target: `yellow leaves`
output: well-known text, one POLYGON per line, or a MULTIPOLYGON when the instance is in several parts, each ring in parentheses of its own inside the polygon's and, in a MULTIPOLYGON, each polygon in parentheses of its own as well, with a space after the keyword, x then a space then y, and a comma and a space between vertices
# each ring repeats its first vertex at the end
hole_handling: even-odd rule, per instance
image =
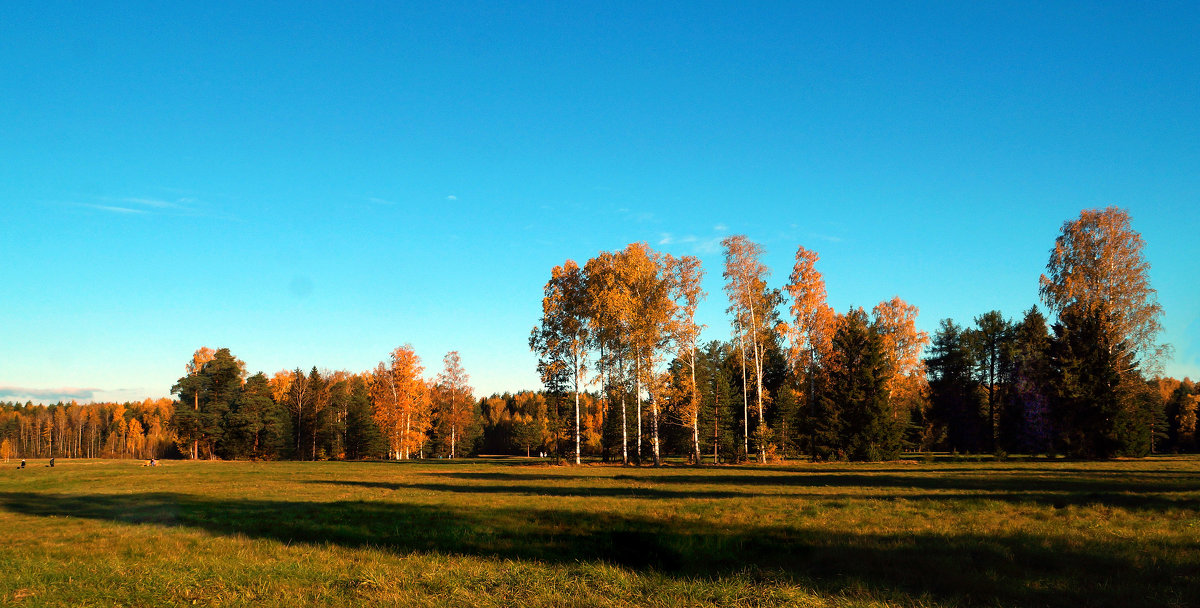
POLYGON ((370 378, 370 393, 374 405, 373 416, 388 440, 394 456, 406 456, 419 450, 424 441, 424 434, 431 426, 431 384, 421 376, 424 370, 419 357, 411 345, 406 344, 393 350, 388 364, 380 363, 370 378))
POLYGON ((276 372, 268 382, 274 400, 278 403, 283 402, 284 397, 290 389, 293 377, 293 372, 289 370, 281 370, 276 372))
POLYGON ((461 437, 462 431, 470 425, 475 412, 473 390, 469 383, 469 377, 463 368, 457 351, 449 351, 443 359, 444 370, 438 375, 436 385, 436 398, 438 402, 439 424, 448 430, 451 437, 451 458, 456 455, 458 441, 461 437))
POLYGON ((924 377, 924 365, 921 355, 925 345, 929 343, 928 333, 916 330, 915 323, 919 308, 907 304, 897 296, 892 299, 878 304, 872 311, 873 321, 883 341, 885 355, 888 359, 892 372, 888 382, 889 395, 896 396, 901 390, 901 385, 906 377, 924 377))
POLYGON ((208 347, 202 347, 193 353, 192 361, 187 364, 186 370, 189 375, 199 373, 203 366, 214 359, 216 351, 208 347))
POLYGON ((1167 350, 1167 346, 1155 343, 1161 328, 1162 309, 1149 282, 1150 265, 1143 256, 1144 243, 1139 233, 1133 230, 1128 212, 1115 206, 1100 210, 1083 210, 1078 219, 1064 222, 1047 265, 1047 273, 1040 276, 1040 294, 1049 308, 1060 315, 1068 309, 1100 313, 1105 330, 1114 344, 1125 343, 1132 352, 1145 358, 1146 363, 1154 364, 1167 350))
POLYGON ((792 300, 791 311, 795 323, 788 328, 795 356, 803 366, 808 367, 820 360, 829 352, 836 327, 836 312, 826 304, 826 291, 822 274, 814 267, 819 258, 818 254, 801 246, 797 250, 794 267, 785 289, 792 300))

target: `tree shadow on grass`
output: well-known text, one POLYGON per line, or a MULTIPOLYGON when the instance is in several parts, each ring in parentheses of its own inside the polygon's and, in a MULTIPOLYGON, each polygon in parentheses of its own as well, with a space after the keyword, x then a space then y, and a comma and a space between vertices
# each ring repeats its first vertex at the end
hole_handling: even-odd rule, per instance
MULTIPOLYGON (((640 487, 537 485, 524 484, 520 485, 460 485, 441 483, 412 483, 342 480, 313 480, 306 482, 313 484, 354 486, 398 491, 408 489, 474 494, 503 494, 562 497, 603 497, 661 499, 683 499, 692 498, 709 499, 740 498, 748 495, 742 492, 719 490, 664 489, 640 487)), ((552 476, 545 481, 555 481, 552 476)))
POLYGON ((1184 472, 1160 472, 1153 475, 1128 475, 1122 474, 1096 475, 1048 470, 1025 471, 1021 473, 997 474, 987 471, 978 471, 973 475, 947 475, 937 470, 917 470, 899 474, 871 471, 822 472, 758 474, 729 473, 724 471, 663 473, 657 471, 609 476, 567 475, 556 472, 541 473, 525 472, 480 472, 460 471, 437 473, 438 477, 488 481, 552 481, 558 479, 608 479, 670 484, 755 486, 841 486, 911 488, 961 490, 985 490, 1089 492, 1200 492, 1200 474, 1184 472))
POLYGON ((867 501, 871 500, 958 503, 981 501, 996 501, 1014 504, 1034 504, 1062 509, 1069 506, 1084 507, 1098 506, 1158 512, 1193 511, 1200 518, 1200 500, 1173 497, 1169 495, 1149 494, 1080 492, 1075 493, 974 491, 959 494, 918 492, 878 492, 864 493, 819 491, 791 494, 705 490, 678 490, 642 487, 599 487, 524 485, 459 485, 444 483, 405 483, 357 481, 314 480, 307 483, 330 485, 341 485, 401 491, 410 489, 461 494, 499 494, 524 496, 571 497, 594 497, 667 500, 694 499, 730 499, 767 498, 793 501, 799 503, 806 501, 867 501))
POLYGON ((488 455, 484 456, 452 458, 419 458, 400 460, 372 459, 352 460, 340 461, 347 463, 400 467, 447 466, 451 465, 459 467, 466 466, 499 466, 529 469, 558 467, 552 459, 532 457, 501 455, 488 455))
POLYGON ((415 484, 394 484, 394 488, 411 487, 450 492, 482 492, 571 496, 615 496, 681 498, 730 498, 760 496, 815 498, 970 500, 992 500, 1020 504, 1041 504, 1055 507, 1100 505, 1130 509, 1158 511, 1200 511, 1200 476, 1183 473, 1161 473, 1153 477, 1094 476, 1043 471, 1025 475, 942 475, 933 470, 904 475, 861 472, 755 475, 717 471, 696 473, 661 473, 652 471, 608 477, 564 475, 560 473, 494 472, 454 471, 435 475, 439 483, 415 484), (594 480, 637 482, 657 487, 633 486, 626 488, 578 486, 594 480), (507 482, 502 485, 453 485, 444 480, 507 482), (572 480, 573 486, 559 488, 527 484, 534 481, 550 483, 572 480), (858 493, 829 493, 826 488, 860 489, 858 493), (716 489, 720 487, 739 488, 733 492, 716 489))
POLYGON ((1183 606, 1200 594, 1200 548, 1159 541, 1146 543, 1016 535, 901 533, 894 534, 829 532, 813 528, 769 527, 707 521, 686 521, 561 509, 436 507, 392 502, 310 502, 213 498, 174 493, 102 495, 73 495, 9 492, 0 494, 0 508, 22 514, 47 517, 76 517, 133 524, 194 528, 216 534, 353 547, 376 547, 402 555, 418 552, 534 560, 555 564, 602 561, 632 569, 700 580, 741 576, 769 585, 773 581, 793 582, 826 594, 851 593, 866 586, 878 599, 905 604, 928 604, 930 600, 957 605, 1134 606, 1183 606))

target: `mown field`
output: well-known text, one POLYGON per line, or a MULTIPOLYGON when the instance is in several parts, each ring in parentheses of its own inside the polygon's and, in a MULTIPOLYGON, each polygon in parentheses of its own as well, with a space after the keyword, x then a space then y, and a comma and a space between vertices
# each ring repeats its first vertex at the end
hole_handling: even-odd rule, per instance
POLYGON ((292 605, 751 606, 1200 606, 1200 459, 1167 457, 1113 462, 961 462, 636 468, 608 466, 554 467, 519 459, 385 463, 167 462, 155 469, 133 461, 60 461, 53 470, 37 460, 21 471, 11 463, 0 469, 0 606, 292 605))

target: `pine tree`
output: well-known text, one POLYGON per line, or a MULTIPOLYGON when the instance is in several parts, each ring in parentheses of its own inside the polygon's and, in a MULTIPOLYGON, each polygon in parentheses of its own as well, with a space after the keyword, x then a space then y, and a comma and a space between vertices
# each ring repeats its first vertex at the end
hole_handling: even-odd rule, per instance
POLYGON ((935 333, 926 366, 929 379, 931 404, 931 416, 945 429, 947 449, 961 452, 978 452, 985 448, 985 419, 981 414, 981 396, 973 375, 973 360, 965 331, 950 319, 944 319, 935 333))

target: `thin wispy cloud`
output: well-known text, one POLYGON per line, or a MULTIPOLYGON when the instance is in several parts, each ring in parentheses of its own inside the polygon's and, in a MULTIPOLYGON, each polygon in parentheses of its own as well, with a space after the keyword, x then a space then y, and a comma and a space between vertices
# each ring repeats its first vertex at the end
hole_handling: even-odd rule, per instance
POLYGON ((722 223, 714 225, 713 229, 714 231, 723 233, 729 230, 728 226, 722 223))
POLYGON ((95 393, 101 390, 93 388, 68 388, 70 387, 46 389, 10 386, 1 386, 0 391, 0 399, 9 399, 43 401, 89 400, 94 398, 95 393))
POLYGON ((147 212, 143 209, 139 209, 109 205, 105 205, 85 203, 80 203, 81 206, 98 210, 122 214, 143 214, 147 212))
POLYGON ((146 198, 138 198, 125 198, 119 199, 121 202, 129 204, 140 205, 147 207, 159 209, 164 209, 179 208, 182 206, 178 203, 163 200, 146 198))
POLYGON ((391 206, 396 204, 395 202, 388 200, 376 197, 368 197, 366 200, 371 203, 382 205, 386 205, 391 206))
POLYGON ((182 198, 175 200, 147 197, 115 197, 108 196, 96 198, 97 202, 74 203, 79 206, 106 212, 121 214, 147 214, 152 213, 193 214, 197 211, 190 205, 198 201, 193 198, 182 198))
POLYGON ((660 233, 660 238, 656 243, 660 245, 681 244, 687 244, 696 243, 701 240, 695 235, 676 236, 671 233, 660 233))
POLYGON ((448 201, 457 201, 458 197, 452 194, 447 196, 444 198, 448 201))

